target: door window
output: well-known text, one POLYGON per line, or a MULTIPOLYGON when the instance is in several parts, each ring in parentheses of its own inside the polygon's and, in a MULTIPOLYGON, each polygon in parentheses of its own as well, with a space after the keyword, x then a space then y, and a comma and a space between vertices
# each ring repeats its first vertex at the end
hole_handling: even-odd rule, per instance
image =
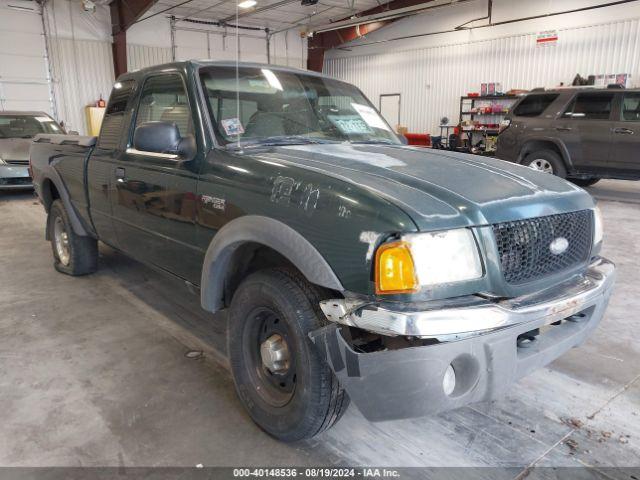
POLYGON ((627 93, 624 97, 622 108, 622 121, 629 121, 640 122, 640 93, 627 93))
POLYGON ((565 118, 591 120, 607 120, 610 118, 614 97, 614 93, 584 93, 577 96, 563 115, 565 118))
POLYGON ((121 131, 129 99, 133 91, 135 83, 132 79, 128 81, 116 82, 112 91, 102 124, 98 142, 98 146, 102 148, 117 148, 120 143, 121 135, 121 131))
POLYGON ((176 74, 153 76, 147 79, 142 91, 135 124, 135 127, 150 121, 174 122, 178 128, 181 138, 193 133, 193 122, 184 85, 180 76, 176 74))

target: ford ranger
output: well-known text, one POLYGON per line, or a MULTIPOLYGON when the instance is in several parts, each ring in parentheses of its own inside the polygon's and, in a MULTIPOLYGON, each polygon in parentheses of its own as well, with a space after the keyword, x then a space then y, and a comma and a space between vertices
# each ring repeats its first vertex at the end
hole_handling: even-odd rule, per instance
POLYGON ((336 423, 351 400, 368 420, 377 421, 423 416, 494 398, 508 391, 515 381, 583 342, 601 322, 616 274, 613 264, 600 256, 603 223, 591 195, 560 178, 499 160, 405 146, 357 87, 316 73, 267 65, 191 61, 152 67, 119 77, 111 94, 99 138, 40 134, 32 143, 30 155, 36 191, 48 214, 45 237, 51 241, 55 268, 68 275, 93 273, 98 265, 98 240, 185 282, 186 287, 199 293, 202 308, 210 312, 228 309, 228 357, 238 396, 254 421, 269 434, 286 442, 311 437, 336 423))

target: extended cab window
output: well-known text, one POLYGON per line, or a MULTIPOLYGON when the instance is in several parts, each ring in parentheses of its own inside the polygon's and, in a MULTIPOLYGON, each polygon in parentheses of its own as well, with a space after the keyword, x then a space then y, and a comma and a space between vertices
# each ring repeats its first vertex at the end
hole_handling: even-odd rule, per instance
POLYGON ((640 122, 640 93, 627 93, 624 97, 622 109, 622 120, 627 121, 633 121, 640 122))
POLYGON ((142 90, 135 126, 151 121, 159 121, 175 123, 182 138, 193 132, 193 124, 186 91, 181 77, 177 74, 156 75, 147 79, 142 90))
POLYGON ((513 111, 514 116, 527 117, 536 117, 541 115, 547 108, 558 96, 558 94, 532 94, 524 98, 513 111))
POLYGON ((578 94, 563 115, 565 118, 594 120, 609 120, 614 98, 614 93, 585 93, 583 94, 578 94))
POLYGON ((102 124, 98 145, 100 148, 117 148, 120 142, 121 136, 121 132, 128 102, 135 85, 134 81, 130 80, 128 81, 118 82, 114 85, 105 114, 102 124))

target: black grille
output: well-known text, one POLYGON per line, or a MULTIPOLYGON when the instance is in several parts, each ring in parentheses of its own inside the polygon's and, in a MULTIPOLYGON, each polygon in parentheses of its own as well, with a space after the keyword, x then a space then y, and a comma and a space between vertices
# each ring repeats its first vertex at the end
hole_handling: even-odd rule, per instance
POLYGON ((31 185, 33 180, 29 177, 17 177, 15 178, 0 178, 0 186, 5 185, 11 186, 20 185, 31 185))
POLYGON ((593 215, 591 209, 576 212, 548 216, 518 221, 494 224, 493 229, 499 253, 502 271, 506 282, 512 284, 523 284, 578 265, 588 260, 592 244, 592 229, 593 215), (562 237, 568 241, 568 246, 564 252, 553 254, 551 247, 553 241, 562 237))
POLYGON ((29 164, 29 160, 10 160, 6 159, 5 161, 7 164, 16 165, 25 165, 25 166, 29 164))

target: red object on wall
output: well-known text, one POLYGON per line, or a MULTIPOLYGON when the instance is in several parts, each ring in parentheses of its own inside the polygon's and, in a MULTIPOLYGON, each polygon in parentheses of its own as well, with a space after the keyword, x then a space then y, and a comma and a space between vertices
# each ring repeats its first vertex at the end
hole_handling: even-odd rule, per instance
POLYGON ((431 147, 431 138, 429 134, 411 133, 407 133, 404 135, 407 140, 409 145, 427 147, 431 147))

